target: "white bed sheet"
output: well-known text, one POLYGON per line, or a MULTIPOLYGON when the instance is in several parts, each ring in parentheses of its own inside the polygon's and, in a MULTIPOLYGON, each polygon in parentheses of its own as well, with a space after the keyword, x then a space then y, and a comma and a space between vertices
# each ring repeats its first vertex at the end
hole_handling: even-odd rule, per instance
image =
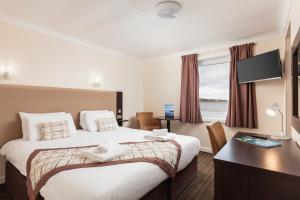
MULTIPOLYGON (((58 174, 50 178, 40 192, 43 197, 47 200, 64 200, 68 199, 77 200, 93 200, 99 199, 104 200, 125 199, 139 199, 158 185, 163 181, 168 178, 168 175, 156 165, 149 163, 140 162, 136 163, 132 163, 92 168, 84 168, 65 171, 58 174)), ((26 176, 26 163, 29 156, 35 149, 83 146, 97 144, 104 142, 133 142, 144 141, 144 135, 151 132, 121 127, 116 130, 103 133, 93 133, 85 131, 79 131, 71 137, 67 138, 50 141, 25 141, 21 139, 10 141, 1 148, 1 154, 17 168, 22 174, 26 176)), ((199 152, 200 148, 200 141, 193 137, 179 135, 174 139, 181 145, 182 151, 181 158, 179 163, 178 170, 179 171, 185 168, 199 152)))

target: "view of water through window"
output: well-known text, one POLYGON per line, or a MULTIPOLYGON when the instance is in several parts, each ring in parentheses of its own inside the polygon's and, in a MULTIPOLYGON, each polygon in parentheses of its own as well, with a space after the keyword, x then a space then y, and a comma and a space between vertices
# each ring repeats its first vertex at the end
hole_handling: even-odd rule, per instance
POLYGON ((219 120, 223 121, 226 119, 228 107, 229 93, 229 61, 223 58, 219 59, 212 59, 205 62, 199 62, 199 71, 200 83, 199 92, 200 108, 203 120, 208 121, 219 120))
POLYGON ((224 121, 226 119, 228 107, 228 101, 216 101, 200 99, 200 106, 202 117, 204 120, 211 121, 216 120, 220 120, 224 121))

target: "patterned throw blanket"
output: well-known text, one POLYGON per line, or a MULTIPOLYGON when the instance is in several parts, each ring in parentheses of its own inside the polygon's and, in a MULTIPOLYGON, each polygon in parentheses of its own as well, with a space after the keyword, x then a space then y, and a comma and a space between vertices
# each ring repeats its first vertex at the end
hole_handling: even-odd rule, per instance
POLYGON ((27 187, 29 198, 30 200, 34 200, 41 188, 45 185, 49 178, 60 172, 67 170, 81 168, 96 167, 120 164, 124 163, 143 162, 148 162, 158 166, 173 178, 176 173, 181 155, 181 147, 175 140, 169 140, 171 141, 161 142, 150 141, 144 142, 137 142, 121 143, 121 145, 127 145, 130 149, 127 153, 108 162, 97 162, 89 159, 84 155, 83 151, 95 147, 96 145, 81 147, 60 148, 50 149, 38 149, 32 152, 27 162, 27 187))

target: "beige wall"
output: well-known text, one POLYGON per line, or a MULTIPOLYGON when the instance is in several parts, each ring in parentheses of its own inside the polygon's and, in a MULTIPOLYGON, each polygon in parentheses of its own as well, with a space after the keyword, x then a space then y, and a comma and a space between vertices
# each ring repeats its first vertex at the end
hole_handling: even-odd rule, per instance
POLYGON ((94 49, 74 44, 42 34, 13 26, 4 23, 0 23, 0 65, 7 62, 11 67, 13 71, 12 80, 0 80, 0 83, 35 85, 61 87, 80 88, 106 90, 116 90, 124 92, 124 112, 125 118, 134 116, 136 111, 143 109, 143 76, 143 68, 142 64, 136 61, 102 52, 94 49), (95 77, 99 77, 102 83, 101 87, 97 88, 93 87, 92 82, 95 77))
MULTIPOLYGON (((153 111, 157 115, 162 115, 165 102, 166 103, 174 103, 176 108, 176 112, 178 115, 180 98, 180 91, 181 57, 173 57, 149 63, 146 64, 144 71, 144 111, 153 111)), ((260 82, 256 83, 259 128, 251 130, 231 128, 225 127, 226 135, 228 139, 237 131, 248 131, 266 134, 275 134, 280 132, 281 126, 280 118, 276 117, 275 119, 268 117, 265 113, 266 108, 270 107, 274 102, 278 102, 281 108, 284 108, 283 91, 284 83, 283 85, 284 79, 276 80, 260 82)), ((208 123, 203 123, 199 125, 182 124, 178 123, 173 123, 173 132, 194 136, 200 139, 202 146, 202 150, 210 150, 210 145, 207 131, 205 125, 208 123)), ((266 52, 280 47, 282 59, 284 56, 284 38, 275 39, 266 41, 258 42, 255 48, 255 54, 266 52)), ((215 56, 211 53, 208 55, 203 53, 200 57, 204 57, 215 56)), ((216 52, 215 54, 220 54, 216 52)))
MULTIPOLYGON (((135 112, 143 109, 143 67, 141 63, 125 58, 105 53, 95 49, 81 46, 58 39, 42 34, 13 26, 4 23, 0 23, 0 65, 7 63, 10 65, 13 71, 13 76, 11 80, 0 80, 0 83, 34 85, 64 87, 109 90, 116 90, 124 92, 124 118, 128 119, 130 116, 135 116, 135 112), (95 88, 91 85, 94 77, 100 77, 103 85, 99 88, 95 88)), ((3 182, 4 168, 4 164, 3 159, 0 159, 0 182, 3 182)))
POLYGON ((291 31, 292 41, 294 41, 295 37, 297 32, 300 27, 300 19, 299 15, 300 11, 300 1, 298 0, 292 0, 291 9, 290 17, 291 25, 291 31))
POLYGON ((284 83, 284 87, 283 94, 287 94, 285 95, 283 95, 285 108, 283 110, 286 116, 285 127, 286 125, 286 130, 288 135, 291 136, 292 128, 292 69, 291 64, 292 66, 292 61, 291 56, 292 58, 291 51, 291 30, 290 25, 285 36, 285 50, 284 69, 285 75, 284 83))

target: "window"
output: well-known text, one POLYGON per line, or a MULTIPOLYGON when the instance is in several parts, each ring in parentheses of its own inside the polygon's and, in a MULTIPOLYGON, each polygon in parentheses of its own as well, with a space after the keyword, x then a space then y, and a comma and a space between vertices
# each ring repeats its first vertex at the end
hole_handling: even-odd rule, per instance
POLYGON ((217 57, 208 59, 200 60, 199 63, 200 85, 199 90, 200 102, 200 106, 202 117, 204 121, 215 121, 213 120, 225 121, 227 115, 229 95, 229 77, 230 71, 229 56, 217 57))

